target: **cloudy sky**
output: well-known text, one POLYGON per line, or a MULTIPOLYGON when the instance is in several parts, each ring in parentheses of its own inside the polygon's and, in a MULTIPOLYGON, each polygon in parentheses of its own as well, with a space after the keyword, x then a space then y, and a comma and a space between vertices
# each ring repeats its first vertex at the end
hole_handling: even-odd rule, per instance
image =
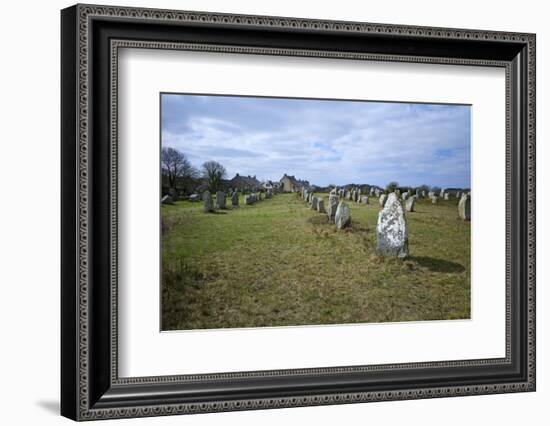
POLYGON ((330 184, 365 183, 384 186, 392 180, 409 186, 470 187, 470 106, 451 105, 269 98, 166 94, 162 94, 162 146, 175 148, 183 152, 197 169, 204 161, 215 160, 224 165, 230 179, 236 174, 255 175, 260 179, 278 180, 286 173, 322 186, 330 184))

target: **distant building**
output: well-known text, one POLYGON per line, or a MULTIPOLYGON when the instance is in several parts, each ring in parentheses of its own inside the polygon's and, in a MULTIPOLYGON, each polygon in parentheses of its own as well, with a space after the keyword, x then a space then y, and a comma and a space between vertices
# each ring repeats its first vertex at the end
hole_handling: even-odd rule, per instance
POLYGON ((237 173, 232 179, 228 181, 228 185, 232 188, 236 189, 240 191, 254 191, 258 190, 262 188, 262 183, 256 179, 256 176, 242 176, 237 173))
POLYGON ((290 176, 285 173, 281 179, 280 178, 281 190, 284 192, 299 192, 303 186, 304 187, 309 188, 309 181, 299 180, 294 177, 296 176, 290 176))

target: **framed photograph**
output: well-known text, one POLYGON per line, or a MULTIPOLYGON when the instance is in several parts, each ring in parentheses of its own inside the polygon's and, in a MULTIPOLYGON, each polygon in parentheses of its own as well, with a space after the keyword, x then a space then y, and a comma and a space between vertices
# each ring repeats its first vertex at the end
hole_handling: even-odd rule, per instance
POLYGON ((84 5, 77 5, 61 11, 62 87, 62 340, 61 413, 69 419, 84 420, 535 391, 535 34, 84 5))

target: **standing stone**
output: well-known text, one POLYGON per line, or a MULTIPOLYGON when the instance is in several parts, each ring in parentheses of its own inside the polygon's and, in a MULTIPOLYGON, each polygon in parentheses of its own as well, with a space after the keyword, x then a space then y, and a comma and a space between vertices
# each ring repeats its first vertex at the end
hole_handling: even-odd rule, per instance
POLYGON ((236 191, 234 191, 231 196, 231 198, 232 206, 237 207, 239 204, 239 199, 238 192, 236 191))
POLYGON ((428 196, 430 199, 434 197, 435 196, 435 192, 431 191, 429 191, 428 194, 428 196))
POLYGON ((396 194, 390 194, 384 208, 379 212, 377 226, 377 249, 378 253, 384 256, 391 256, 401 258, 409 256, 408 241, 408 229, 403 208, 396 194))
POLYGON ((361 203, 365 204, 369 204, 369 196, 362 196, 361 199, 361 203))
POLYGON ((420 196, 420 189, 417 188, 415 192, 416 197, 419 198, 420 196))
POLYGON ((324 201, 321 197, 317 202, 317 208, 318 212, 322 213, 326 213, 324 205, 324 201))
POLYGON ((207 190, 203 193, 204 208, 204 212, 213 212, 214 210, 214 205, 211 193, 207 190))
POLYGON ((409 198, 409 194, 408 192, 404 192, 402 195, 402 199, 405 200, 407 200, 408 196, 409 198))
POLYGON ((318 202, 318 198, 314 196, 313 195, 311 202, 311 209, 316 210, 317 210, 318 202))
POLYGON ((245 196, 245 205, 249 205, 253 204, 254 200, 253 194, 248 194, 246 195, 245 196))
POLYGON ((401 196, 401 192, 398 188, 397 190, 396 188, 395 193, 398 197, 401 196))
POLYGON ((426 197, 426 192, 424 189, 421 194, 423 199, 424 198, 426 197))
POLYGON ((412 212, 416 211, 414 209, 416 199, 416 195, 412 197, 408 198, 405 203, 405 207, 407 212, 412 212))
POLYGON ((257 195, 257 201, 262 201, 263 199, 263 194, 260 192, 258 192, 257 195))
POLYGON ((216 205, 218 209, 225 209, 226 207, 226 196, 224 192, 222 191, 217 191, 216 196, 216 205))
POLYGON ((458 191, 456 193, 456 198, 459 199, 461 198, 461 193, 462 192, 458 191))
POLYGON ((161 200, 161 204, 167 205, 173 205, 174 203, 173 198, 169 195, 165 195, 161 200))
POLYGON ((386 194, 382 194, 379 198, 379 203, 381 207, 385 207, 384 206, 386 202, 387 196, 386 194))
POLYGON ((431 197, 432 203, 433 204, 437 204, 438 200, 438 197, 435 195, 431 197))
POLYGON ((458 205, 458 210, 459 216, 462 220, 469 221, 471 220, 471 199, 469 194, 464 193, 461 198, 458 205))
POLYGON ((445 190, 446 189, 442 188, 440 193, 439 196, 440 198, 444 198, 445 194, 445 190))
POLYGON ((352 193, 349 191, 346 192, 346 197, 348 200, 352 200, 352 193))
POLYGON ((331 194, 329 197, 327 208, 327 213, 329 221, 333 221, 335 220, 335 216, 339 201, 339 197, 336 195, 331 194))
POLYGON ((335 215, 335 223, 338 229, 341 229, 347 227, 351 224, 351 215, 349 207, 345 202, 340 202, 337 207, 335 215))
POLYGON ((369 192, 370 194, 370 196, 374 196, 375 190, 374 192, 374 187, 371 187, 369 192))

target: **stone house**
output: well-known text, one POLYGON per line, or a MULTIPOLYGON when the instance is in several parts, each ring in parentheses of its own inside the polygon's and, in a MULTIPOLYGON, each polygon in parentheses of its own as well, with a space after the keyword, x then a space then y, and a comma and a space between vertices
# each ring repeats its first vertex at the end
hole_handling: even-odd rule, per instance
POLYGON ((232 188, 241 191, 256 191, 262 189, 262 183, 256 179, 256 176, 242 176, 237 173, 232 179, 228 181, 227 185, 232 188))
POLYGON ((309 188, 309 183, 306 181, 299 180, 294 177, 296 176, 290 176, 285 173, 281 179, 280 178, 281 190, 284 192, 299 192, 303 186, 309 188))

